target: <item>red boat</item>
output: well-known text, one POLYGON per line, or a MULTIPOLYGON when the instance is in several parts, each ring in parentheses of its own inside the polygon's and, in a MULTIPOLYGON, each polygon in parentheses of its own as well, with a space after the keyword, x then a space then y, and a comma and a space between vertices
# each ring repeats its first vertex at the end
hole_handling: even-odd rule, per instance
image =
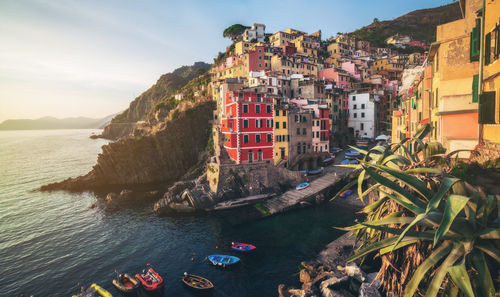
POLYGON ((234 242, 232 244, 232 249, 238 251, 242 252, 246 252, 254 250, 256 248, 254 245, 242 243, 234 242))
POLYGON ((139 275, 139 273, 135 275, 136 279, 141 283, 145 290, 150 291, 154 291, 163 287, 164 283, 163 279, 162 278, 153 268, 148 265, 149 268, 145 269, 139 275))

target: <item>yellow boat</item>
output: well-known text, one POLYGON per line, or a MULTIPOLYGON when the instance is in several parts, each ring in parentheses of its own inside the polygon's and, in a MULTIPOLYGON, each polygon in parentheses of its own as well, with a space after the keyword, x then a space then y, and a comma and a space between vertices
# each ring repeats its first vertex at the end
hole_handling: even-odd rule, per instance
POLYGON ((108 297, 113 297, 111 293, 110 293, 106 290, 98 285, 94 283, 85 291, 82 290, 82 292, 76 295, 71 296, 74 297, 93 297, 97 296, 108 297))

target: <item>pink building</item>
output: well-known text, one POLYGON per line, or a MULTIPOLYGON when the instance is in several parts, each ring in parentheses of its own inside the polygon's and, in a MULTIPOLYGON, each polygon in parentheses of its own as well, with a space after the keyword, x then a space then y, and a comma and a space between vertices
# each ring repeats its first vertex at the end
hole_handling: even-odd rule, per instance
POLYGON ((351 77, 353 77, 355 80, 360 81, 362 77, 361 73, 358 68, 356 64, 350 61, 347 61, 342 63, 342 69, 349 73, 351 77))

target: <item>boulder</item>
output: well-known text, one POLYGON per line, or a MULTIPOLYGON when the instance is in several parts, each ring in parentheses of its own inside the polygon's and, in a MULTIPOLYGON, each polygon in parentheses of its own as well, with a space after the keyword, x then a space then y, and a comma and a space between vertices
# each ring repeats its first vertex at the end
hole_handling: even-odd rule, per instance
POLYGON ((360 269, 356 263, 350 263, 343 267, 339 266, 336 268, 340 271, 344 271, 344 272, 347 276, 352 277, 360 282, 364 282, 365 280, 365 273, 360 269))
POLYGON ((306 283, 311 282, 311 277, 307 270, 305 269, 301 269, 299 275, 299 279, 301 283, 306 283))
POLYGON ((281 297, 291 297, 291 295, 287 290, 285 285, 284 284, 280 284, 278 287, 278 296, 281 297))
POLYGON ((371 287, 369 283, 362 283, 359 292, 359 296, 362 297, 381 297, 381 295, 376 286, 375 285, 371 285, 371 287))
POLYGON ((293 297, 306 297, 312 295, 309 293, 311 293, 310 291, 297 289, 289 289, 288 291, 291 295, 293 297))
POLYGON ((346 276, 340 277, 342 278, 333 277, 321 282, 320 286, 320 290, 323 296, 326 297, 331 297, 342 296, 340 295, 335 295, 336 293, 335 294, 336 289, 340 289, 348 283, 349 279, 350 278, 346 276))

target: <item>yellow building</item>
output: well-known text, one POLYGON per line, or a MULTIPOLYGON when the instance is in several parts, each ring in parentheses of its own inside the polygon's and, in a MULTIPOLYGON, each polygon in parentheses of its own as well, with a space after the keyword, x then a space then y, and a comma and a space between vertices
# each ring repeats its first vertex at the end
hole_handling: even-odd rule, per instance
POLYGON ((277 105, 275 106, 274 123, 274 165, 286 164, 288 163, 289 151, 289 142, 290 138, 288 130, 288 108, 277 105))
MULTIPOLYGON (((289 33, 280 31, 270 36, 269 41, 271 45, 275 47, 279 47, 293 40, 297 37, 297 34, 293 33, 289 33)), ((286 29, 289 30, 291 29, 286 29)))
POLYGON ((314 45, 311 38, 307 35, 302 35, 292 40, 294 41, 290 41, 295 45, 297 52, 306 55, 310 55, 316 57, 317 55, 317 50, 314 45))
MULTIPOLYGON (((480 23, 476 13, 482 6, 482 0, 460 1, 463 17, 458 20, 437 26, 436 31, 436 42, 431 45, 428 60, 432 65, 431 94, 431 122, 433 126, 432 136, 434 140, 441 142, 449 152, 459 149, 474 149, 478 142, 479 133, 478 120, 478 99, 474 90, 477 86, 477 79, 473 79, 478 73, 478 63, 474 53, 476 43, 470 37, 478 30, 476 24, 480 23)), ((468 157, 468 153, 461 153, 460 157, 468 157)))
POLYGON ((298 55, 288 56, 284 56, 274 55, 271 59, 271 70, 286 75, 296 74, 311 75, 317 76, 317 61, 313 58, 310 57, 308 58, 298 55))
POLYGON ((235 45, 234 54, 237 56, 241 55, 246 52, 249 51, 251 44, 250 42, 246 42, 246 41, 241 40, 235 43, 235 45))
POLYGON ((484 32, 484 50, 482 80, 482 94, 479 99, 480 103, 479 119, 482 131, 482 139, 488 147, 493 147, 489 144, 496 144, 497 150, 500 150, 499 143, 500 145, 500 26, 499 22, 500 16, 500 1, 486 0, 485 5, 484 32))

